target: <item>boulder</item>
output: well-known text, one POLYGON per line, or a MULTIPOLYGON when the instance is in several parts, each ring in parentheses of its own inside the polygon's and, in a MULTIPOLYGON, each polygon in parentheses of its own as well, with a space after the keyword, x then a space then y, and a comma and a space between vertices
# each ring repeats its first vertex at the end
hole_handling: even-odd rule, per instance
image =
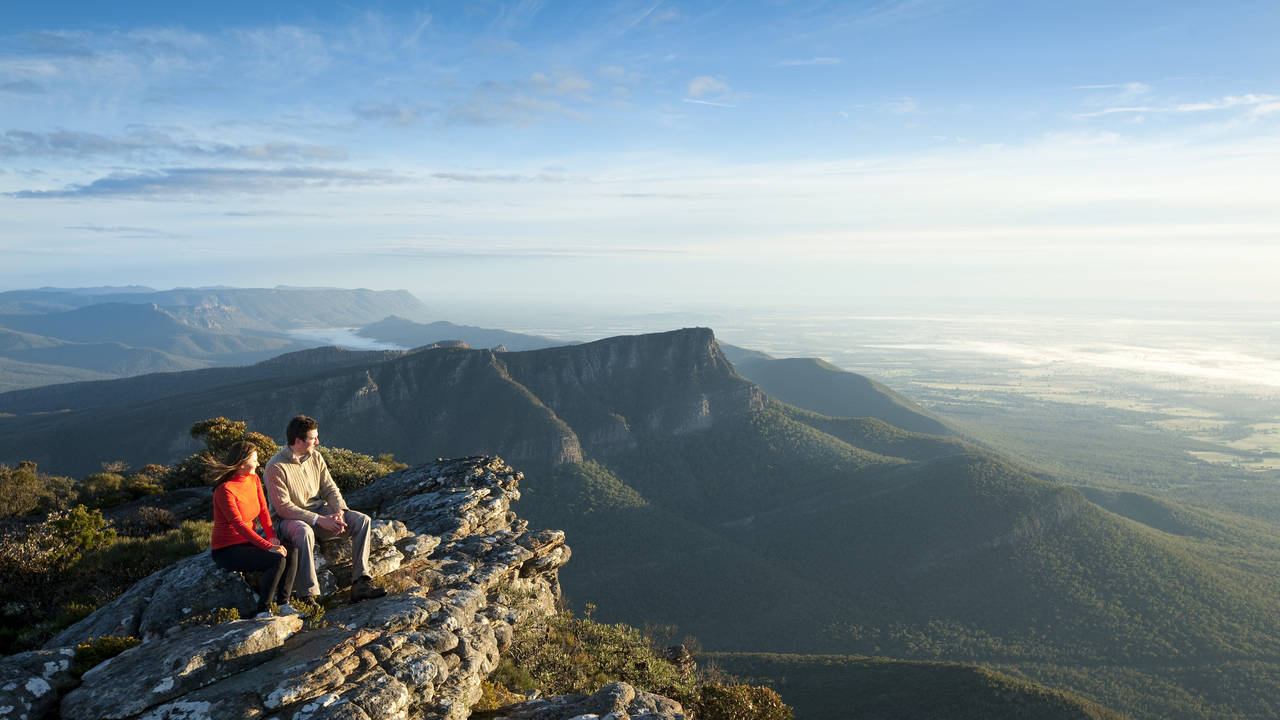
POLYGON ((75 686, 75 680, 69 671, 75 652, 70 648, 61 648, 54 650, 35 650, 0 658, 0 720, 23 720, 42 717, 57 708, 60 694, 75 686))

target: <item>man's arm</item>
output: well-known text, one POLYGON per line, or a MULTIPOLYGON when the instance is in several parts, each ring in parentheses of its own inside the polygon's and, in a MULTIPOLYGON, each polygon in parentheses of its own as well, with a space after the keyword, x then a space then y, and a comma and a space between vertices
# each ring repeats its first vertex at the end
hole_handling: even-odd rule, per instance
POLYGON ((284 519, 300 520, 314 526, 319 515, 296 504, 286 481, 286 475, 283 469, 276 463, 268 463, 265 474, 265 481, 270 499, 271 508, 276 515, 284 519))
POLYGON ((344 510, 348 509, 340 490, 333 479, 322 455, 314 450, 319 469, 320 485, 320 495, 325 498, 327 506, 331 513, 339 513, 344 510))

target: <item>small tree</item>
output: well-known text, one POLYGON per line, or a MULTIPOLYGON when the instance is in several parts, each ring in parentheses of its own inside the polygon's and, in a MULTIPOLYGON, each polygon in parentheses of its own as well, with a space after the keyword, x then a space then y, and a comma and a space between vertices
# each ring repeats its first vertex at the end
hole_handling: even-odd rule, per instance
POLYGON ((166 474, 163 480, 164 488, 169 490, 205 485, 205 476, 210 460, 221 459, 235 442, 246 440, 258 447, 260 463, 265 464, 269 458, 278 452, 279 446, 270 438, 260 433, 247 430, 246 423, 216 416, 196 423, 190 429, 191 437, 204 440, 207 449, 185 459, 166 474))
POLYGON ((203 438, 208 452, 215 458, 221 457, 234 443, 244 440, 252 442, 259 450, 260 461, 264 463, 279 450, 279 446, 270 438, 258 432, 247 431, 246 423, 242 421, 233 421, 223 417, 215 417, 196 423, 190 428, 190 433, 193 438, 203 438))

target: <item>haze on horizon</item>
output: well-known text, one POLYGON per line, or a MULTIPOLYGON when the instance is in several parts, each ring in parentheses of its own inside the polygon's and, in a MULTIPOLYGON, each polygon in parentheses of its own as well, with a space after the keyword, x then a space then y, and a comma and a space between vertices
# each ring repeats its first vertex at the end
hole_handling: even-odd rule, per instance
POLYGON ((1280 43, 1280 6, 1269 2, 1012 3, 904 0, 844 3, 527 2, 454 4, 222 3, 206 9, 159 3, 8 3, 0 11, 0 288, 107 285, 325 285, 412 290, 429 303, 479 297, 492 303, 675 308, 703 303, 789 306, 870 298, 1005 298, 1275 303, 1280 254, 1280 43))

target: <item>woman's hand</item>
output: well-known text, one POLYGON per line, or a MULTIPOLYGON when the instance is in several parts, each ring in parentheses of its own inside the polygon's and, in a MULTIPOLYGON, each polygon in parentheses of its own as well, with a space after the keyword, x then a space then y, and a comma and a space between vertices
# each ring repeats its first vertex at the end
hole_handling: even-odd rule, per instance
POLYGON ((281 545, 278 542, 272 546, 269 551, 279 554, 283 556, 287 556, 287 549, 281 545))

